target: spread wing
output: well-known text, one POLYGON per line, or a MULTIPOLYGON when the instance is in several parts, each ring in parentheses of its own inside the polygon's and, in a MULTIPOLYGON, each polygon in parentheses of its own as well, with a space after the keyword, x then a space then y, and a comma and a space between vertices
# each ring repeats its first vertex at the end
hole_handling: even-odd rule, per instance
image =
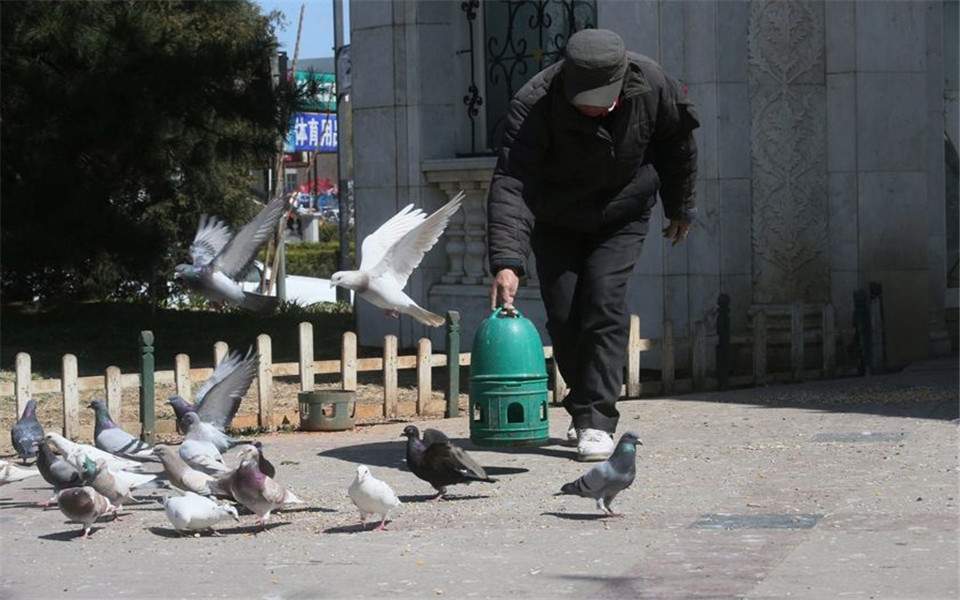
POLYGON ((214 216, 202 215, 200 219, 199 226, 189 250, 193 265, 198 267, 207 265, 214 261, 231 239, 231 231, 228 225, 214 216))
POLYGON ((202 421, 213 425, 224 432, 229 426, 239 407, 243 397, 256 375, 259 357, 251 348, 242 360, 238 353, 221 362, 210 378, 205 383, 198 396, 197 411, 202 421), (229 365, 221 370, 229 360, 229 365))
POLYGON ((259 249, 278 228, 278 224, 286 209, 286 198, 276 198, 264 207, 251 222, 247 223, 229 242, 216 259, 215 266, 230 278, 235 279, 246 272, 259 249))
POLYGON ((369 271, 379 264, 388 250, 398 241, 411 230, 424 221, 426 217, 422 210, 413 208, 413 204, 409 204, 364 239, 361 246, 361 258, 360 271, 369 271))
POLYGON ((383 257, 377 264, 370 269, 371 274, 378 275, 390 274, 400 287, 404 287, 411 273, 420 263, 425 253, 433 247, 441 236, 453 214, 459 210, 464 194, 462 191, 450 201, 414 227, 405 234, 384 252, 383 257))

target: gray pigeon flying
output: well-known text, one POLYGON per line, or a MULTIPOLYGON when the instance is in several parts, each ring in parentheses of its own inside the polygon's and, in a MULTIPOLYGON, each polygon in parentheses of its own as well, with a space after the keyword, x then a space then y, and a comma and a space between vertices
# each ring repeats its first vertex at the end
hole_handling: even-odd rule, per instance
POLYGON ((176 415, 178 428, 182 433, 187 434, 185 415, 191 412, 196 413, 205 426, 204 433, 198 431, 196 435, 214 443, 220 451, 225 451, 238 443, 224 433, 229 427, 240 406, 242 399, 256 375, 260 356, 251 349, 244 356, 237 352, 232 352, 215 368, 213 373, 201 386, 196 394, 196 404, 191 404, 179 396, 171 396, 168 401, 176 415))
POLYGON ((152 457, 152 449, 150 445, 140 440, 122 429, 111 419, 105 402, 101 400, 93 400, 88 406, 95 411, 95 444, 97 448, 115 455, 129 458, 133 457, 144 459, 152 457))
POLYGON ((353 290, 367 301, 384 310, 391 316, 398 317, 400 313, 406 314, 426 325, 438 327, 444 324, 445 318, 421 307, 403 291, 409 277, 443 233, 450 219, 459 209, 464 195, 463 191, 428 217, 421 209, 414 209, 412 204, 408 205, 363 240, 361 248, 362 259, 358 270, 336 272, 331 277, 331 284, 353 290))
POLYGON ((445 496, 447 486, 455 484, 467 484, 476 481, 492 483, 496 481, 488 476, 483 468, 463 450, 450 442, 448 438, 441 432, 434 430, 425 430, 423 442, 417 427, 410 425, 405 428, 401 436, 408 438, 406 449, 406 460, 408 468, 419 478, 431 484, 439 492, 433 499, 439 499, 445 496))
MULTIPOLYGON (((36 463, 42 477, 53 487, 55 495, 64 489, 83 485, 83 480, 81 472, 63 458, 56 455, 50 448, 48 442, 45 440, 40 443, 36 463)), ((55 497, 39 505, 46 507, 54 500, 55 497)))
POLYGON ((57 504, 63 514, 72 521, 82 524, 83 539, 88 538, 91 527, 100 517, 111 513, 115 514, 117 509, 112 505, 108 499, 89 486, 83 486, 63 490, 57 494, 57 504))
POLYGON ((636 446, 642 444, 637 434, 630 432, 626 432, 621 437, 613 453, 609 459, 592 467, 589 471, 575 481, 563 485, 559 495, 574 495, 595 499, 598 509, 611 516, 620 516, 612 511, 611 503, 618 494, 632 484, 635 478, 636 446))
POLYGON ((278 197, 265 206, 252 221, 244 226, 236 235, 232 235, 228 226, 215 217, 202 216, 194 239, 189 250, 192 264, 180 264, 176 266, 174 277, 184 283, 187 287, 212 301, 230 303, 255 312, 269 313, 277 306, 277 298, 244 291, 236 280, 246 272, 260 248, 278 228, 279 223, 287 208, 287 201, 278 197))
POLYGON ((31 399, 27 402, 22 415, 11 429, 11 442, 21 460, 25 461, 38 455, 39 445, 43 440, 44 431, 36 416, 36 401, 31 399))

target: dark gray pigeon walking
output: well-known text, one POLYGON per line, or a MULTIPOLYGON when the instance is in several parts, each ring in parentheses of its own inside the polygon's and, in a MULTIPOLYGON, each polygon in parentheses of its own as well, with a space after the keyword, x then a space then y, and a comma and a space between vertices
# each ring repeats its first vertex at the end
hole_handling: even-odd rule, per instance
POLYGON ((200 419, 201 424, 194 436, 211 442, 222 452, 242 442, 231 439, 225 432, 229 427, 240 406, 243 398, 257 373, 259 355, 250 348, 245 356, 233 351, 215 368, 213 373, 201 386, 196 394, 196 404, 191 404, 179 395, 171 396, 168 401, 175 413, 178 428, 182 433, 187 434, 187 423, 184 417, 188 413, 196 413, 200 419))
POLYGON ((613 453, 609 459, 592 467, 589 471, 575 481, 563 485, 558 495, 574 495, 595 499, 598 509, 611 516, 621 516, 611 510, 611 503, 619 493, 630 486, 635 479, 637 446, 642 444, 637 434, 627 431, 621 437, 613 453))
POLYGON ((407 466, 416 476, 432 485, 439 492, 433 499, 439 499, 445 496, 447 486, 457 484, 468 484, 475 481, 492 483, 496 481, 488 476, 483 468, 463 450, 451 443, 447 437, 441 432, 429 429, 425 430, 422 442, 418 427, 410 425, 405 428, 401 436, 407 437, 406 454, 407 466))
POLYGON ((87 406, 95 411, 95 444, 97 448, 115 455, 123 457, 135 457, 139 459, 153 459, 152 447, 122 429, 111 419, 105 402, 101 400, 94 400, 87 406))
POLYGON ((280 220, 286 212, 287 201, 278 197, 263 207, 255 218, 244 226, 236 235, 232 235, 229 227, 218 218, 206 215, 202 216, 194 239, 189 249, 192 264, 180 264, 176 266, 174 277, 180 280, 191 290, 215 302, 229 303, 252 311, 264 313, 272 312, 277 304, 277 298, 244 291, 236 280, 248 270, 260 248, 278 228, 280 220))
POLYGON ((63 458, 55 455, 45 440, 40 443, 36 463, 39 471, 44 480, 52 486, 54 491, 54 497, 40 505, 45 507, 55 500, 57 493, 64 489, 83 485, 83 478, 81 472, 63 458))
POLYGON ((31 399, 27 403, 20 418, 11 429, 11 442, 21 460, 25 463, 27 459, 37 456, 40 444, 43 440, 44 431, 36 416, 36 401, 31 399))

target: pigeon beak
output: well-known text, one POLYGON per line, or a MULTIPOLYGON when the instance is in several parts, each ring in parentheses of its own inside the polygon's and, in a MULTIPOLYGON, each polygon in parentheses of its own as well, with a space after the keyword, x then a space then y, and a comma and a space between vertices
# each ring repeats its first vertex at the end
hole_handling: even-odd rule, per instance
POLYGON ((330 283, 330 288, 335 288, 336 286, 336 285, 332 280, 330 283))

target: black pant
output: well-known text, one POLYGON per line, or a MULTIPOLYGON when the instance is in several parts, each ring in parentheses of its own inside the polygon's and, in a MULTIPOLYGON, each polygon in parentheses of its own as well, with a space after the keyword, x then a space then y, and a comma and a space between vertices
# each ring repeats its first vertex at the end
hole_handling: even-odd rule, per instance
POLYGON ((570 390, 563 404, 572 417, 576 428, 593 428, 615 433, 619 417, 615 404, 620 395, 627 350, 629 318, 626 308, 626 295, 628 280, 639 257, 648 227, 648 221, 631 222, 599 233, 583 233, 537 222, 532 238, 542 296, 547 314, 547 325, 559 369, 570 390))

